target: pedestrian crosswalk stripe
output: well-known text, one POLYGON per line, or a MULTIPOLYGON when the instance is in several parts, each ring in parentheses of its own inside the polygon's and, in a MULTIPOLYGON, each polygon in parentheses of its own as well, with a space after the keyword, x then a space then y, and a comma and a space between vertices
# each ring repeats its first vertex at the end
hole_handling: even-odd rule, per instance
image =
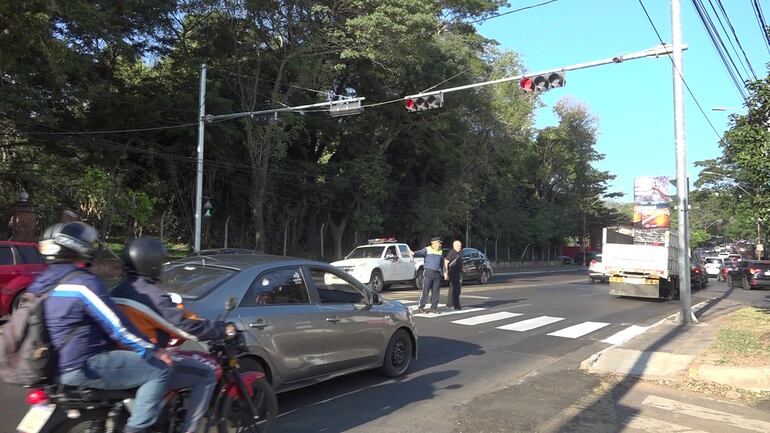
POLYGON ((559 337, 570 338, 575 339, 605 327, 609 325, 609 323, 601 322, 596 322, 589 321, 576 325, 548 334, 549 335, 559 337))
POLYGON ((487 296, 471 295, 459 295, 464 298, 477 299, 488 300, 493 298, 487 296))
MULTIPOLYGON (((413 312, 419 309, 419 305, 409 305, 408 308, 413 312)), ((447 306, 444 304, 438 304, 438 308, 443 308, 447 306)), ((432 304, 428 303, 425 308, 428 309, 430 309, 432 304)))
POLYGON ((620 345, 643 333, 647 331, 648 327, 644 327, 635 325, 631 325, 623 330, 605 339, 600 341, 611 345, 620 345))
POLYGON ((521 313, 501 312, 497 312, 499 313, 494 313, 477 316, 472 317, 453 321, 452 323, 463 325, 475 325, 497 321, 507 319, 521 315, 521 313))
POLYGON ((498 327, 496 329, 524 332, 564 320, 564 318, 547 316, 542 316, 535 318, 526 320, 498 327))
POLYGON ((691 416, 700 419, 711 421, 716 421, 734 426, 740 429, 758 432, 770 432, 770 422, 747 418, 742 416, 712 409, 655 396, 651 395, 645 398, 643 405, 680 414, 691 416))
POLYGON ((485 310, 485 308, 465 308, 461 310, 444 310, 439 314, 429 313, 421 313, 413 315, 416 317, 431 318, 435 318, 450 315, 462 314, 474 312, 481 311, 485 310))
POLYGON ((401 304, 406 305, 418 304, 420 302, 413 300, 398 300, 395 302, 400 302, 401 304))
POLYGON ((646 432, 660 433, 660 432, 683 433, 709 433, 704 431, 652 418, 641 416, 634 416, 627 421, 626 421, 625 425, 630 428, 646 432))

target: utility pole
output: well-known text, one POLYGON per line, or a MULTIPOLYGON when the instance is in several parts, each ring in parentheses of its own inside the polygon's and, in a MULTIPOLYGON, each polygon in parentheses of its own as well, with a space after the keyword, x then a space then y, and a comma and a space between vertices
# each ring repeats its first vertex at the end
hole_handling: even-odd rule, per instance
POLYGON ((196 177, 195 223, 194 244, 194 249, 196 252, 200 251, 201 237, 202 208, 203 170, 204 139, 205 121, 205 115, 206 69, 206 65, 202 64, 200 68, 199 112, 199 118, 197 154, 196 177))
POLYGON ((671 0, 673 63, 674 115, 675 127, 676 163, 678 227, 679 271, 680 319, 681 324, 696 324, 697 320, 692 312, 690 267, 688 206, 689 202, 688 194, 689 190, 686 159, 685 118, 683 84, 683 72, 681 20, 681 9, 680 0, 671 0))

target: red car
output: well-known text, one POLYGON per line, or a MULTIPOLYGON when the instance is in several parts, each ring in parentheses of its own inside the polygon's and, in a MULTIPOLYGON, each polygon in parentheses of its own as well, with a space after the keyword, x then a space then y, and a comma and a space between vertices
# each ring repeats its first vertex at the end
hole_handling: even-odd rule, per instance
POLYGON ((0 241, 0 316, 12 313, 18 306, 20 295, 35 278, 46 269, 46 265, 38 250, 37 244, 33 243, 9 241, 0 241))

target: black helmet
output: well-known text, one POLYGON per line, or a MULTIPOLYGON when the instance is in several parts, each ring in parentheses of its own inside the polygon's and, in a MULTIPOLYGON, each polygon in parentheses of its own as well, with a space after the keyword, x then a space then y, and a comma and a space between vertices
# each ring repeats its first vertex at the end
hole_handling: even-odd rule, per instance
POLYGON ((39 244, 40 253, 47 261, 52 263, 61 262, 70 262, 79 260, 90 261, 97 244, 98 238, 98 232, 91 226, 82 222, 67 222, 65 223, 58 223, 46 229, 39 244))
POLYGON ((122 257, 124 269, 128 273, 147 277, 153 280, 158 280, 162 272, 162 266, 166 259, 168 254, 166 249, 160 240, 152 238, 138 238, 129 242, 123 251, 122 257))

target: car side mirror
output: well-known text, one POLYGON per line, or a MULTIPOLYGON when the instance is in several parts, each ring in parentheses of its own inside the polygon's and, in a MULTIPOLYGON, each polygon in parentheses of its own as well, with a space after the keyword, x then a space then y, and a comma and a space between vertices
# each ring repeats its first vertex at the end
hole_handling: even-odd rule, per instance
POLYGON ((230 311, 234 309, 236 305, 236 301, 234 297, 230 297, 226 300, 225 305, 225 310, 229 312, 230 311))
POLYGON ((379 294, 375 292, 372 297, 372 304, 375 305, 380 305, 382 302, 382 300, 379 294))

